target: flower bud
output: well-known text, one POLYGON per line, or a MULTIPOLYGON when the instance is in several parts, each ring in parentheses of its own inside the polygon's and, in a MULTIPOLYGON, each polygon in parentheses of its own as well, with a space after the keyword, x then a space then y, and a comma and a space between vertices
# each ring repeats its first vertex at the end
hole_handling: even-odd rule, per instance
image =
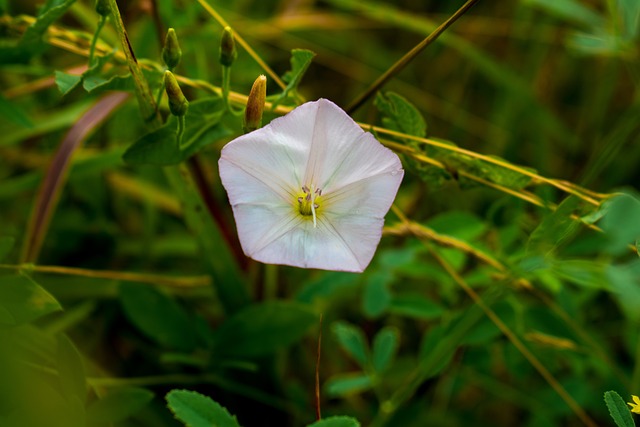
POLYGON ((186 114, 189 104, 180 87, 174 75, 170 71, 166 71, 164 77, 165 88, 167 94, 171 113, 176 116, 182 116, 186 114))
POLYGON ((108 0, 96 0, 95 5, 95 9, 98 14, 104 17, 107 17, 111 12, 111 8, 108 0))
POLYGON ((262 123, 262 118, 266 96, 266 84, 267 80, 264 75, 260 75, 254 82, 249 95, 245 112, 244 121, 244 131, 247 133, 260 128, 262 123))
POLYGON ((179 63, 181 59, 182 53, 175 30, 173 28, 169 28, 166 35, 164 46, 162 52, 162 56, 163 60, 169 69, 174 69, 179 63))
POLYGON ((220 52, 219 59, 221 64, 226 67, 230 67, 236 59, 237 55, 237 51, 235 46, 235 42, 233 34, 231 29, 228 25, 223 31, 220 47, 220 52))

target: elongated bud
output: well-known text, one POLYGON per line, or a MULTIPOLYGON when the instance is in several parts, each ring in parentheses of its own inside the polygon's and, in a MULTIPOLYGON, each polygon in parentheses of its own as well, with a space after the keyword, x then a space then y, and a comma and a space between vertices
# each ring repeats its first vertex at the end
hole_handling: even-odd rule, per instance
POLYGON ((247 133, 260 128, 262 123, 262 118, 266 96, 266 84, 267 80, 265 75, 260 75, 254 82, 249 95, 245 112, 244 123, 244 131, 247 133))
POLYGON ((111 12, 111 8, 108 0, 96 0, 95 5, 95 9, 98 14, 102 16, 107 17, 111 12))
POLYGON ((162 57, 165 63, 169 69, 174 69, 179 63, 181 59, 182 53, 175 30, 173 28, 169 28, 166 35, 165 42, 162 52, 162 57))
POLYGON ((174 75, 170 71, 166 71, 164 77, 165 88, 167 94, 171 113, 176 116, 182 116, 186 114, 189 104, 180 87, 174 75))
POLYGON ((237 56, 237 52, 234 37, 231 29, 228 25, 223 31, 220 47, 220 54, 219 56, 220 62, 223 66, 230 67, 233 63, 237 56))

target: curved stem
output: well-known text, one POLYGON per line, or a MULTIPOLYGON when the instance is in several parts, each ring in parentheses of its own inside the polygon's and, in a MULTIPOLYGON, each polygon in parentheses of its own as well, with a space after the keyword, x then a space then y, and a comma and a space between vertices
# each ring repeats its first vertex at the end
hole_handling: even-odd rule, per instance
POLYGON ((106 22, 107 18, 106 16, 101 15, 98 23, 96 31, 94 34, 90 47, 89 53, 89 57, 88 61, 90 66, 92 65, 95 53, 95 49, 100 33, 106 22))

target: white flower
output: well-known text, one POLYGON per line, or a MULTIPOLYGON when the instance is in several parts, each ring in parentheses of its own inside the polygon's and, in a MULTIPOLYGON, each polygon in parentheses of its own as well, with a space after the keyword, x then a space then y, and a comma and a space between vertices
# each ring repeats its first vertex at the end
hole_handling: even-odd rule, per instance
POLYGON ((233 209, 241 245, 246 255, 260 262, 319 269, 362 272, 370 262, 381 237, 384 218, 394 199, 404 174, 401 163, 397 155, 382 145, 369 133, 365 133, 344 111, 328 100, 322 99, 301 105, 285 116, 274 120, 264 127, 233 140, 222 149, 219 165, 220 175, 233 209))

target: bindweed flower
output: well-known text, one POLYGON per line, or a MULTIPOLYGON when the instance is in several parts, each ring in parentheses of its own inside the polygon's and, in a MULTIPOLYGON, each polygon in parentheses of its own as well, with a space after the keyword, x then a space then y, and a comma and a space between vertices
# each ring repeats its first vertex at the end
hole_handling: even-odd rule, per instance
POLYGON ((630 407, 631 405, 631 412, 635 413, 640 414, 640 399, 638 396, 634 395, 632 395, 632 397, 633 403, 629 402, 627 403, 630 407))
POLYGON ((274 120, 265 127, 239 137, 226 145, 222 150, 219 166, 220 175, 233 209, 241 245, 246 255, 260 262, 330 270, 361 272, 367 267, 381 238, 384 217, 394 199, 404 174, 401 163, 397 155, 379 143, 370 133, 366 133, 340 108, 328 100, 321 99, 301 105, 285 116, 274 120))

